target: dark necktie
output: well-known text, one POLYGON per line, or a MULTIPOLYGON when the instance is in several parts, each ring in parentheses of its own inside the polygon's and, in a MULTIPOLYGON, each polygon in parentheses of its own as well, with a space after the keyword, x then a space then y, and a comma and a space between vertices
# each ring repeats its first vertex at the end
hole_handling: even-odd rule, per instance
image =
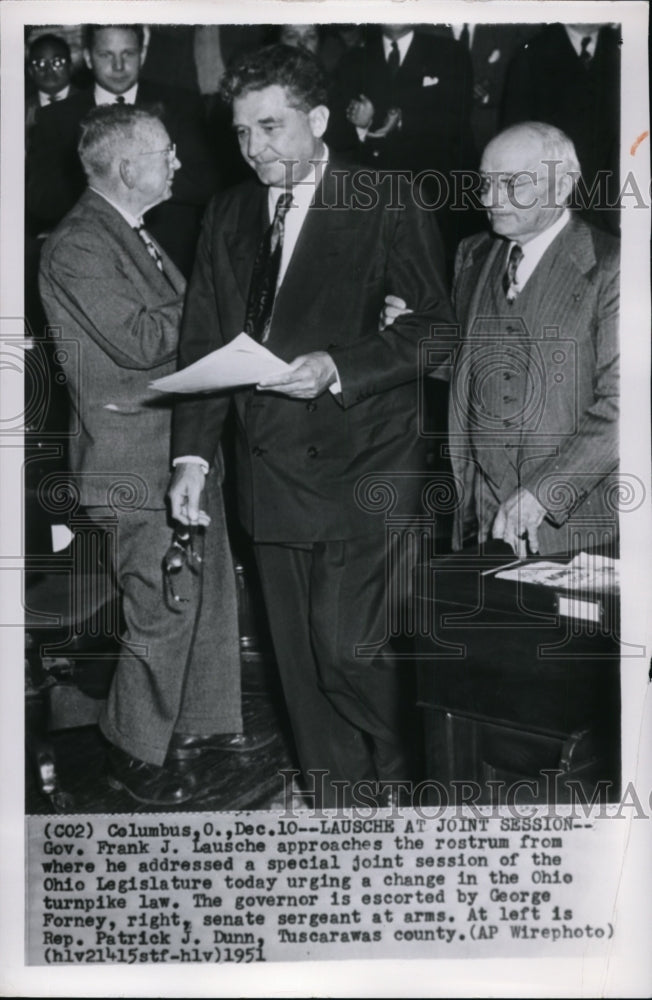
POLYGON ((511 248, 509 255, 506 269, 503 278, 503 289, 507 300, 510 304, 514 302, 518 293, 516 281, 516 275, 518 267, 524 255, 522 249, 519 244, 514 243, 511 248))
POLYGON ((397 42, 393 41, 388 55, 387 64, 392 78, 396 75, 400 67, 400 56, 397 42))
POLYGON ((264 234, 256 256, 249 290, 244 331, 254 339, 262 343, 266 341, 269 333, 280 268, 283 243, 285 217, 292 203, 292 192, 286 192, 280 196, 277 202, 273 221, 264 234))
POLYGON ((463 45, 466 50, 470 50, 470 35, 468 23, 464 23, 462 30, 459 37, 459 43, 463 45))
POLYGON ((584 36, 581 41, 581 49, 579 57, 584 68, 587 69, 592 61, 592 57, 589 51, 589 47, 591 43, 591 36, 584 36))

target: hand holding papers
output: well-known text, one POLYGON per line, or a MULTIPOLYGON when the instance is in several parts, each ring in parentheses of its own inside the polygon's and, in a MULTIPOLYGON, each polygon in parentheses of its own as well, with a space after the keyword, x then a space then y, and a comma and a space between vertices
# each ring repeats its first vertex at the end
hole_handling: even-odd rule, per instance
POLYGON ((281 374, 290 370, 290 366, 246 334, 242 333, 222 348, 212 352, 179 372, 153 381, 150 386, 158 391, 174 393, 195 393, 213 391, 254 384, 265 378, 281 374))

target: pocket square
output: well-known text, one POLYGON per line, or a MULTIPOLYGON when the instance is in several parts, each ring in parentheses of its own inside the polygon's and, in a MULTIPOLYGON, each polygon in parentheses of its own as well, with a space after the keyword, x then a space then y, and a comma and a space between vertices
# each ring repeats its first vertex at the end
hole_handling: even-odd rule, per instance
POLYGON ((491 53, 488 59, 489 64, 493 64, 501 59, 501 51, 498 49, 494 49, 491 53))
POLYGON ((436 77, 424 76, 422 82, 422 87, 428 87, 433 86, 438 84, 440 78, 436 77))

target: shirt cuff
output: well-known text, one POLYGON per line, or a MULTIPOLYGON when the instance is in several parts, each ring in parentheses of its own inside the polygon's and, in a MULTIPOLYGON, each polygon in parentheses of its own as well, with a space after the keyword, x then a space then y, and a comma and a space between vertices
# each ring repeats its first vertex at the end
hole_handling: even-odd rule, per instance
POLYGON ((329 391, 334 395, 338 394, 342 392, 342 388, 338 370, 336 365, 335 367, 336 381, 329 386, 329 391))
POLYGON ((369 131, 369 127, 363 128, 355 126, 356 130, 360 142, 364 142, 369 131))
POLYGON ((196 464, 200 465, 204 474, 207 475, 209 471, 209 465, 203 458, 193 455, 188 455, 186 456, 180 456, 175 458, 172 462, 172 467, 174 468, 181 463, 196 464))

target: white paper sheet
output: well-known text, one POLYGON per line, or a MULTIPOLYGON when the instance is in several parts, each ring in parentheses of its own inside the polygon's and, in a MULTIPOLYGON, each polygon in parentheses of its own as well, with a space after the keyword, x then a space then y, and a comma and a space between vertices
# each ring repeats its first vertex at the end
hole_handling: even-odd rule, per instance
POLYGON ((231 342, 178 372, 151 382, 150 387, 162 392, 189 393, 212 391, 257 383, 261 378, 288 371, 290 366, 245 333, 241 333, 231 342))

